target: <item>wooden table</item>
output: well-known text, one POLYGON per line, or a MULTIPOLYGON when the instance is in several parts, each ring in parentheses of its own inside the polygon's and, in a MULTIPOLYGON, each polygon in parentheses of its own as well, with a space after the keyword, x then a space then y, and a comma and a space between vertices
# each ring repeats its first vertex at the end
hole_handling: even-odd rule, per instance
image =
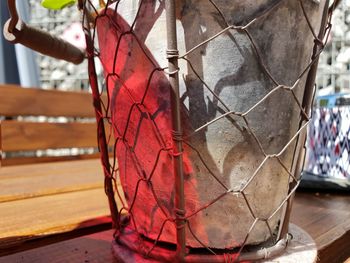
MULTIPOLYGON (((291 221, 305 230, 312 236, 315 241, 319 251, 319 262, 335 263, 339 262, 343 262, 350 257, 350 195, 340 194, 327 194, 323 193, 319 194, 310 192, 299 192, 296 197, 293 210, 291 221)), ((17 262, 21 263, 38 262, 48 262, 52 263, 57 262, 114 262, 111 251, 112 230, 106 231, 96 228, 98 224, 91 227, 90 231, 99 231, 96 233, 75 238, 71 231, 52 237, 48 236, 40 240, 34 241, 28 247, 28 242, 17 249, 15 254, 0 257, 0 262, 17 262), (26 249, 35 247, 27 251, 26 249), (26 251, 17 252, 24 249, 26 251)), ((79 236, 82 233, 75 233, 79 236)), ((110 220, 106 219, 105 223, 110 220)))
POLYGON ((331 263, 336 262, 342 262, 350 257, 350 194, 299 192, 296 197, 294 204, 291 221, 308 232, 315 241, 319 251, 320 262, 327 262, 331 263))
POLYGON ((61 240, 65 234, 68 238, 111 228, 111 222, 109 216, 108 202, 104 191, 103 178, 103 173, 98 159, 61 162, 0 167, 0 256, 17 251, 41 245, 45 239, 55 237, 54 241, 61 240))

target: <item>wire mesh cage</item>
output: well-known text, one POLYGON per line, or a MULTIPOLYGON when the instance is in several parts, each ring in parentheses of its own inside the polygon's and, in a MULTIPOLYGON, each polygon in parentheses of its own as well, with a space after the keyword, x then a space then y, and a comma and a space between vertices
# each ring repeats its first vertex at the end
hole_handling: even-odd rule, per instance
POLYGON ((341 190, 348 190, 350 185, 349 172, 349 145, 348 141, 349 135, 349 108, 350 102, 349 97, 350 63, 350 1, 346 0, 340 2, 332 16, 334 26, 332 30, 330 38, 320 58, 317 74, 316 82, 318 87, 313 108, 313 117, 308 129, 307 152, 301 187, 341 190))
POLYGON ((123 248, 128 248, 128 262, 141 258, 163 262, 228 262, 260 259, 280 253, 287 246, 289 217, 293 195, 298 185, 304 155, 305 129, 308 122, 314 90, 315 73, 319 56, 327 40, 331 26, 330 21, 335 4, 330 5, 329 1, 295 0, 256 1, 190 0, 91 1, 78 1, 84 15, 84 24, 89 62, 89 74, 98 124, 99 143, 105 175, 106 190, 116 231, 114 247, 122 262, 123 248), (97 58, 104 68, 104 85, 99 87, 94 63, 97 58), (108 102, 100 101, 101 93, 107 93, 108 102), (108 156, 108 148, 111 144, 114 150, 113 156, 108 156))

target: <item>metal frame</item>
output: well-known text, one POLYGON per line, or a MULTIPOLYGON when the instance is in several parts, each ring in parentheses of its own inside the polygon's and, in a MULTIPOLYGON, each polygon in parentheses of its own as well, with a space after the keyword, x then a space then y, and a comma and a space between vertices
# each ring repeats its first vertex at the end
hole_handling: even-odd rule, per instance
MULTIPOLYGON (((315 41, 311 62, 299 77, 293 86, 287 87, 280 84, 273 78, 263 63, 259 51, 247 29, 256 20, 268 13, 284 0, 277 1, 268 9, 263 11, 255 18, 244 26, 229 25, 220 10, 213 1, 209 0, 217 10, 227 25, 225 29, 180 56, 177 49, 176 20, 175 14, 176 6, 176 0, 165 0, 167 35, 167 52, 169 81, 171 89, 171 99, 173 127, 173 144, 172 153, 174 162, 175 186, 175 218, 168 218, 164 223, 168 220, 174 222, 176 226, 176 252, 166 248, 157 247, 157 240, 145 251, 139 252, 132 239, 123 239, 124 244, 114 243, 121 250, 125 249, 144 256, 164 261, 189 262, 226 262, 264 259, 282 253, 286 247, 289 239, 288 232, 289 220, 294 194, 299 183, 300 175, 304 160, 304 148, 306 136, 305 128, 308 122, 314 93, 314 85, 319 55, 322 51, 327 40, 331 26, 331 19, 333 10, 341 1, 334 1, 329 9, 330 0, 326 0, 319 34, 315 34, 303 6, 302 0, 298 0, 315 41), (279 157, 292 142, 296 139, 292 172, 288 171, 290 182, 288 195, 267 220, 255 216, 246 198, 244 191, 248 184, 256 175, 260 168, 257 169, 244 187, 237 192, 230 189, 209 203, 190 215, 186 215, 185 206, 183 152, 183 142, 180 109, 178 63, 180 58, 189 62, 186 56, 196 49, 227 31, 232 29, 244 32, 250 40, 254 50, 264 71, 277 86, 250 109, 243 113, 233 112, 226 107, 228 111, 220 117, 210 121, 195 131, 199 131, 218 119, 230 114, 243 118, 249 128, 246 116, 251 110, 266 99, 271 94, 280 88, 290 92, 295 96, 293 89, 296 87, 303 75, 307 73, 307 77, 302 105, 298 104, 302 117, 300 121, 298 131, 279 153, 271 155, 265 153, 256 137, 255 138, 265 156, 265 160, 260 166, 269 158, 276 158, 285 169, 279 157), (188 226, 191 233, 194 237, 187 219, 216 202, 229 193, 242 194, 250 211, 255 219, 242 245, 236 254, 217 254, 203 244, 203 247, 215 255, 189 254, 186 250, 186 237, 185 227, 188 226), (257 222, 264 221, 271 232, 268 220, 278 212, 284 206, 285 212, 278 236, 274 245, 254 252, 244 252, 243 250, 250 233, 257 222)), ((93 94, 93 100, 98 128, 98 139, 102 165, 104 169, 105 179, 105 188, 108 198, 113 221, 117 236, 128 219, 122 218, 114 197, 114 169, 109 162, 108 143, 104 123, 110 119, 105 115, 98 86, 94 59, 97 53, 94 47, 94 37, 91 33, 91 24, 95 24, 98 14, 96 9, 96 17, 87 7, 87 3, 91 4, 89 0, 80 0, 78 6, 83 12, 83 22, 86 38, 90 82, 93 94)), ((82 51, 73 47, 69 44, 46 33, 27 26, 19 20, 14 0, 8 0, 9 9, 12 17, 5 26, 5 35, 8 40, 24 44, 40 52, 76 63, 80 63, 86 57, 82 51)), ((128 34, 133 34, 133 24, 128 34)), ((140 179, 149 182, 152 178, 140 179)), ((106 7, 114 1, 107 1, 106 7)), ((198 242, 202 244, 200 240, 196 238, 198 242)))
MULTIPOLYGON (((173 150, 175 178, 175 221, 177 229, 177 238, 176 252, 170 249, 156 247, 155 244, 149 244, 149 250, 145 249, 141 251, 135 246, 134 239, 124 239, 122 243, 115 242, 114 247, 115 251, 132 251, 136 255, 142 254, 147 258, 167 262, 227 262, 265 259, 269 257, 275 256, 283 252, 287 245, 289 240, 288 230, 289 220, 294 193, 299 183, 299 177, 303 161, 303 154, 299 154, 303 149, 306 137, 305 130, 308 120, 314 92, 314 86, 315 74, 317 67, 318 58, 324 47, 324 37, 328 35, 331 26, 330 22, 331 14, 337 3, 335 2, 330 9, 325 8, 323 15, 321 28, 317 37, 313 31, 315 39, 315 43, 312 61, 300 77, 309 71, 306 84, 303 102, 300 106, 303 118, 299 124, 299 130, 293 138, 297 141, 295 151, 293 165, 294 175, 290 174, 293 179, 290 183, 289 192, 286 198, 280 207, 285 206, 285 214, 276 243, 273 246, 252 252, 243 252, 243 247, 239 249, 238 254, 204 255, 197 255, 187 254, 186 247, 185 227, 187 222, 185 207, 184 190, 184 180, 182 156, 183 144, 180 110, 178 71, 178 59, 181 58, 185 59, 185 56, 198 47, 195 47, 180 57, 177 48, 175 8, 176 0, 166 0, 167 34, 168 48, 167 52, 169 76, 169 80, 171 87, 171 96, 173 127, 173 137, 174 145, 173 150)), ((114 193, 112 185, 113 180, 106 150, 107 146, 106 139, 101 125, 99 125, 99 133, 102 161, 106 177, 106 187, 114 223, 117 227, 117 233, 119 233, 119 222, 125 222, 127 219, 118 218, 118 209, 114 199, 114 193)), ((94 50, 88 21, 88 10, 84 8, 86 31, 87 34, 90 74, 94 74, 94 50)), ((94 102, 98 123, 102 123, 103 115, 98 101, 99 97, 98 87, 94 84, 97 81, 92 77, 92 85, 94 96, 94 102)), ((228 29, 242 30, 248 34, 245 27, 237 27, 228 25, 228 29)), ((244 117, 246 113, 239 113, 229 112, 229 113, 244 117)), ((79 2, 80 8, 89 1, 81 1, 79 2)), ((284 87, 292 92, 296 84, 292 87, 284 87)), ((214 38, 223 33, 226 29, 212 37, 214 38)), ((329 0, 326 0, 326 6, 329 6, 329 0)), ((284 88, 279 85, 275 89, 284 88)), ((144 240, 144 247, 148 241, 144 240)), ((309 23, 306 13, 304 14, 308 22, 309 23)), ((255 223, 262 219, 257 218, 255 223)), ((233 192, 229 188, 228 193, 233 192)), ((107 6, 112 2, 108 1, 107 6)), ((270 74, 267 70, 266 74, 270 74)), ((274 78, 269 75, 272 80, 274 78)), ((254 46, 257 53, 257 48, 254 46)), ((215 201, 220 199, 223 195, 215 201)))

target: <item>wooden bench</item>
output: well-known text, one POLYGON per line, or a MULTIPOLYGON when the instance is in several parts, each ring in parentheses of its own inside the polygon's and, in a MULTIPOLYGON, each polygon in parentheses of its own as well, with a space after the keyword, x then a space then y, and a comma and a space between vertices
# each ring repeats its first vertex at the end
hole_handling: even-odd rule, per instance
POLYGON ((92 229, 95 225, 105 225, 104 230, 111 227, 110 219, 105 217, 109 215, 108 203, 104 192, 103 175, 98 154, 96 150, 97 146, 96 126, 91 94, 84 92, 69 92, 28 88, 23 88, 11 85, 0 85, 0 145, 2 158, 0 172, 0 253, 6 253, 30 240, 41 238, 44 236, 86 228, 92 229), (42 156, 34 156, 38 153, 42 156))

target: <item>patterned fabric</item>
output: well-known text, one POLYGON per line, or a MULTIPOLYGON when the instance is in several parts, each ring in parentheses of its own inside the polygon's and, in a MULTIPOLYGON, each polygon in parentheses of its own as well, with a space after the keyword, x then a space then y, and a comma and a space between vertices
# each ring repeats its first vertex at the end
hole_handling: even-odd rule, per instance
POLYGON ((306 163, 304 168, 306 172, 321 176, 350 180, 350 166, 349 162, 350 136, 350 107, 335 107, 333 108, 318 108, 314 110, 312 121, 310 124, 308 134, 306 163))

